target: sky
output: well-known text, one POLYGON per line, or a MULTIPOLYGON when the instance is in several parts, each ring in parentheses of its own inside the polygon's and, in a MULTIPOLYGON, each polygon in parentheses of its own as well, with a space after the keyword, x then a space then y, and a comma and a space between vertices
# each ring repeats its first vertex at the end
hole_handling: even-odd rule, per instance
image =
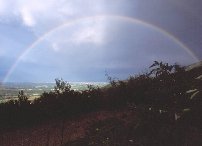
POLYGON ((0 0, 0 82, 54 82, 54 78, 62 78, 67 81, 107 81, 106 73, 110 76, 120 79, 125 79, 129 76, 146 72, 148 68, 155 60, 160 61, 167 62, 171 64, 176 63, 183 65, 187 65, 198 61, 202 59, 202 53, 201 49, 202 43, 201 39, 202 37, 202 0, 171 0, 167 1, 163 0, 86 0, 34 0, 30 1, 26 0, 0 0))

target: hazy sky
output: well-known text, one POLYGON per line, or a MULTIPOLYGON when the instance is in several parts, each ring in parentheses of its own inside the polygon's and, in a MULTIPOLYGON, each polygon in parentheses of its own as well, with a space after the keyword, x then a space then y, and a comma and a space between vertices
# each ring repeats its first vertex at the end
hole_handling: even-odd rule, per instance
POLYGON ((202 38, 202 1, 200 0, 134 0, 0 0, 0 81, 41 82, 53 82, 55 78, 62 78, 68 81, 106 81, 105 73, 118 78, 123 79, 131 75, 144 72, 153 61, 156 60, 172 63, 176 62, 184 65, 192 63, 202 59, 202 38))

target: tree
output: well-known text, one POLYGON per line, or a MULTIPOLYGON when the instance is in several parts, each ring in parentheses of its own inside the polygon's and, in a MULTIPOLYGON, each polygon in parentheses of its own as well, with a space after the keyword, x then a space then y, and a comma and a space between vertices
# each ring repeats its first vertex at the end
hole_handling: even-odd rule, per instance
POLYGON ((55 79, 56 85, 54 88, 54 89, 57 94, 61 94, 65 92, 69 92, 71 88, 71 85, 65 81, 62 80, 64 79, 55 79))
MULTIPOLYGON (((151 70, 150 75, 154 73, 155 73, 156 78, 157 77, 163 75, 167 75, 171 74, 174 68, 174 66, 172 65, 168 65, 168 63, 164 63, 161 61, 162 62, 155 61, 154 62, 150 67, 151 68, 155 68, 151 70)), ((177 64, 176 67, 178 67, 177 64)))
POLYGON ((29 101, 27 96, 25 95, 23 90, 21 90, 20 92, 19 90, 18 99, 18 105, 21 107, 30 103, 30 101, 29 101))

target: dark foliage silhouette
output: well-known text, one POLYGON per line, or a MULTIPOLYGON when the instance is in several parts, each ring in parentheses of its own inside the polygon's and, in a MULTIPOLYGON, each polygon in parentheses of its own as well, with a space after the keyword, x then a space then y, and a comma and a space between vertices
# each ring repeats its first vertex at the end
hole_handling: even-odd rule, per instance
MULTIPOLYGON (((127 80, 115 80, 107 75, 110 85, 103 88, 96 87, 89 85, 87 90, 83 91, 76 91, 72 90, 70 84, 69 84, 61 79, 55 79, 56 84, 54 90, 50 92, 45 92, 37 99, 33 101, 29 101, 23 91, 19 91, 18 100, 11 100, 5 103, 0 103, 0 130, 4 130, 39 124, 44 121, 48 121, 52 119, 59 119, 63 121, 63 127, 66 120, 88 113, 105 110, 120 111, 123 109, 127 109, 131 112, 135 112, 136 116, 131 116, 126 123, 119 119, 108 119, 105 121, 95 121, 89 128, 86 135, 80 144, 80 141, 74 142, 79 144, 98 145, 131 145, 154 146, 159 146, 163 145, 168 146, 181 146, 190 145, 189 141, 185 140, 188 138, 192 141, 190 134, 196 128, 198 133, 202 134, 202 115, 202 81, 200 77, 202 74, 202 66, 191 70, 186 70, 186 68, 176 64, 170 65, 166 63, 155 61, 150 67, 151 72, 143 74, 129 77, 127 80)), ((63 140, 64 132, 62 127, 61 134, 61 144, 63 144, 63 140)), ((197 142, 193 144, 196 146, 201 144, 197 142)))

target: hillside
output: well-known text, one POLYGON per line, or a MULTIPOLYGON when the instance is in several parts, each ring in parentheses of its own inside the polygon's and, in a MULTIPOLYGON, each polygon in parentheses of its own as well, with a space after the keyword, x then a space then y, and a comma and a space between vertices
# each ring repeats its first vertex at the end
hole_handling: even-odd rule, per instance
POLYGON ((17 100, 12 100, 6 103, 0 103, 0 114, 2 118, 0 120, 0 131, 1 129, 0 145, 6 146, 10 146, 14 145, 12 141, 16 141, 15 146, 21 145, 42 146, 56 146, 79 146, 88 145, 97 146, 110 145, 146 146, 193 146, 200 146, 202 142, 202 91, 202 81, 198 78, 202 73, 202 67, 199 65, 192 65, 189 70, 179 65, 170 65, 166 63, 155 61, 150 67, 150 72, 130 77, 125 81, 109 79, 110 85, 106 88, 93 87, 89 85, 87 90, 81 91, 77 91, 71 90, 71 85, 62 80, 56 80, 56 84, 53 91, 44 93, 38 98, 31 103, 22 90, 20 93, 17 100))
POLYGON ((186 71, 189 71, 193 69, 200 68, 202 67, 202 61, 195 63, 187 66, 186 69, 186 71))

